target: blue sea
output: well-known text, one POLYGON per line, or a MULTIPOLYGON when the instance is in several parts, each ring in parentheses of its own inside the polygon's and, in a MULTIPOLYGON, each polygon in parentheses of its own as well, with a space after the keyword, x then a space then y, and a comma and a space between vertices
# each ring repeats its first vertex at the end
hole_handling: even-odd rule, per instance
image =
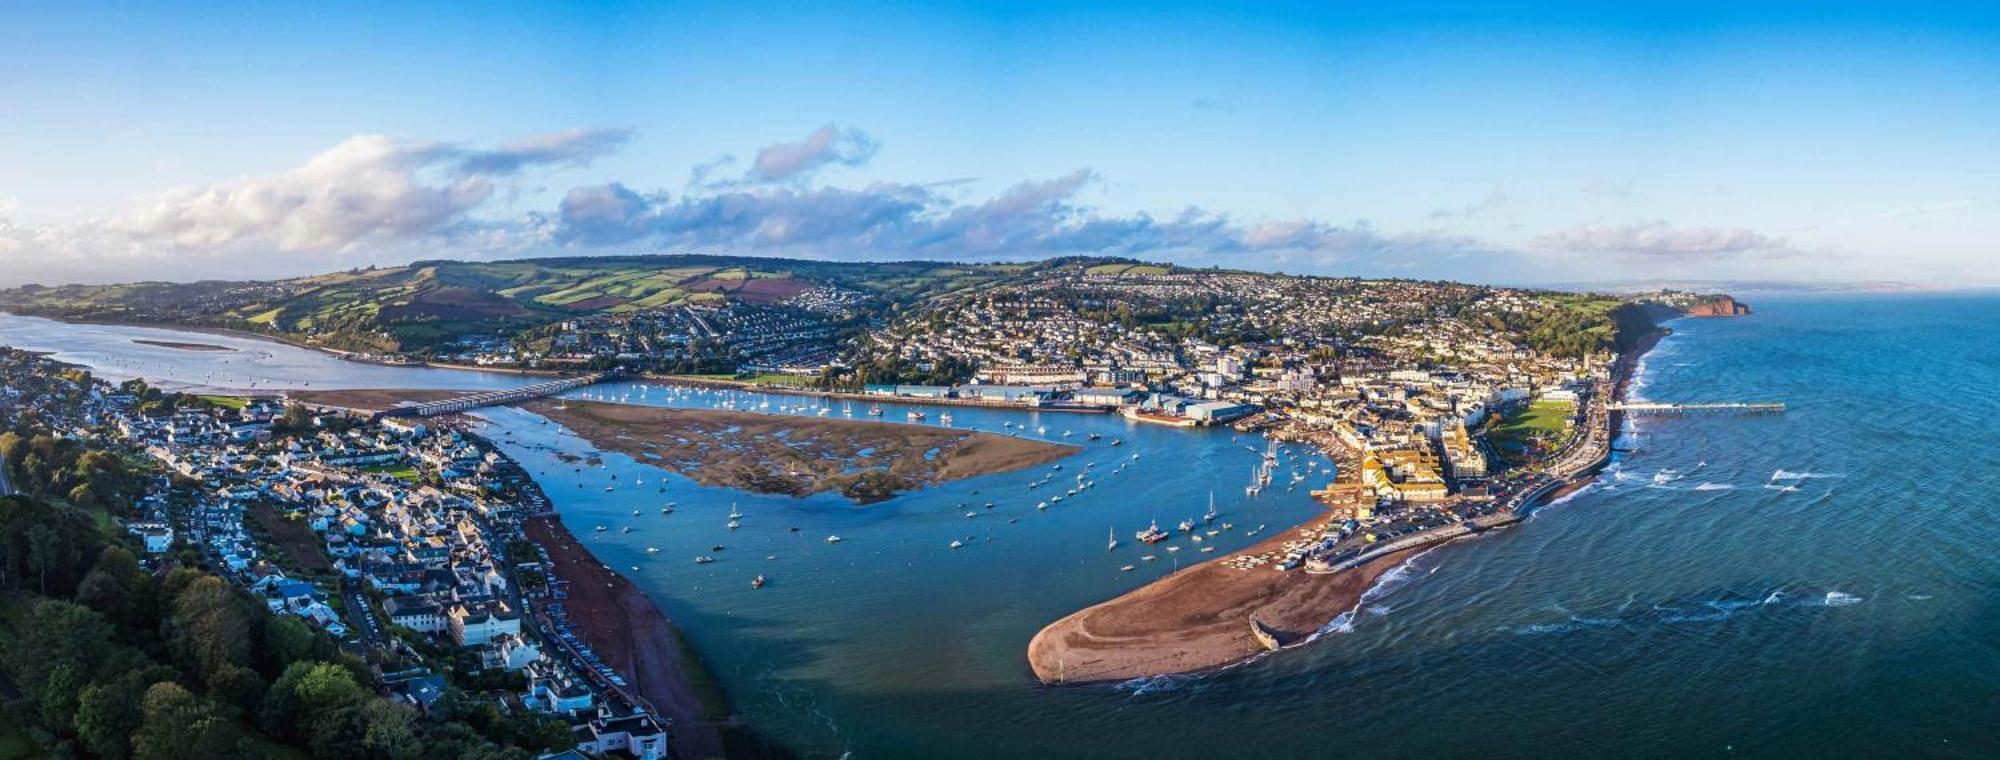
MULTIPOLYGON (((1320 478, 1310 450, 1288 449, 1285 464, 1313 477, 1297 490, 1242 494, 1263 442, 1248 435, 1135 426, 1115 417, 958 410, 955 425, 1060 439, 1098 432, 1125 445, 1088 444, 1059 474, 1047 468, 976 478, 859 508, 833 496, 796 500, 700 487, 639 460, 606 454, 602 466, 568 464, 555 451, 581 453, 590 447, 525 411, 487 410, 488 429, 539 478, 575 530, 609 565, 631 573, 681 625, 750 722, 774 741, 809 757, 1370 757, 2000 756, 2000 299, 1990 296, 1749 296, 1755 316, 1678 321, 1645 362, 1634 395, 1660 401, 1785 401, 1783 415, 1640 417, 1630 421, 1613 464, 1589 487, 1539 511, 1527 522, 1420 555, 1310 644, 1205 677, 1156 679, 1106 687, 1037 687, 1022 651, 1041 625, 1172 570, 1172 563, 1219 555, 1251 541, 1248 528, 1283 529, 1316 512, 1305 494, 1320 478), (1213 490, 1227 530, 1216 553, 1142 559, 1129 534, 1156 517, 1163 525, 1200 514, 1213 490), (1032 506, 1051 493, 1025 487, 1042 476, 1066 489, 1080 472, 1097 485, 1044 511, 1032 506), (733 505, 746 515, 742 530, 723 526, 733 505), (696 567, 692 555, 711 553, 722 561, 696 567)), ((674 392, 657 386, 600 386, 578 396, 670 405, 712 405, 724 400, 816 415, 798 399, 674 392)))

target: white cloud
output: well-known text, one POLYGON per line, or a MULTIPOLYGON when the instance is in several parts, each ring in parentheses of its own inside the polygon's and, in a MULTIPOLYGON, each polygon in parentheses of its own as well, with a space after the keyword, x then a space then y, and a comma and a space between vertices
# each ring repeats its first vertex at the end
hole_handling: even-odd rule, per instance
POLYGON ((865 132, 852 128, 841 128, 830 123, 815 130, 798 142, 773 144, 759 149, 747 176, 749 180, 761 182, 803 181, 819 169, 829 165, 859 166, 870 160, 879 148, 879 143, 865 132))
POLYGON ((1534 238, 1530 244, 1534 249, 1560 253, 1605 254, 1624 254, 1653 258, 1709 258, 1757 254, 1788 254, 1794 250, 1786 240, 1745 228, 1703 227, 1675 227, 1663 221, 1617 226, 1584 225, 1568 229, 1548 232, 1534 238))

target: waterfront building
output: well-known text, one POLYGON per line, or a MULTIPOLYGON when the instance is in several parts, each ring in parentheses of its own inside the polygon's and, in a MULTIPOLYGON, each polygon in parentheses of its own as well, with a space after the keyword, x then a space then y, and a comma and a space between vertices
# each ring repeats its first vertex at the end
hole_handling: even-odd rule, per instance
POLYGON ((448 613, 448 624, 453 640, 461 646, 477 646, 487 644, 501 635, 519 636, 521 629, 521 622, 518 614, 503 602, 497 601, 453 604, 448 613))

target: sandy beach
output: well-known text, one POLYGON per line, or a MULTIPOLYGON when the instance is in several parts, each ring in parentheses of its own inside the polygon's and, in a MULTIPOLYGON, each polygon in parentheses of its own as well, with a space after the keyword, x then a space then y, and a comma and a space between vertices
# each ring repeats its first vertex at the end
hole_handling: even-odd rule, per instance
POLYGON ((934 426, 721 410, 668 408, 595 402, 534 400, 522 406, 566 426, 596 446, 670 468, 706 485, 799 496, 836 490, 860 502, 876 501, 898 492, 963 478, 1027 468, 1064 458, 1078 451, 1079 447, 934 426))
POLYGON ((620 673, 625 675, 632 689, 672 722, 671 740, 677 757, 709 758, 724 756, 722 726, 734 721, 725 704, 706 704, 692 686, 694 670, 699 668, 661 608, 622 575, 607 568, 575 539, 566 527, 555 517, 534 517, 523 523, 527 537, 548 550, 555 575, 567 585, 569 597, 563 602, 578 635, 620 673))
MULTIPOLYGON (((1249 622, 1253 618, 1265 625, 1284 646, 1304 640, 1344 612, 1353 609, 1378 578, 1406 560, 1411 552, 1400 552, 1347 572, 1323 575, 1277 571, 1266 565, 1242 571, 1217 559, 1186 569, 1121 596, 1066 616, 1041 630, 1029 643, 1027 659, 1037 678, 1046 683, 1103 683, 1154 675, 1205 671, 1237 663, 1267 650, 1252 634, 1249 622)), ((1234 556, 1275 551, 1298 532, 1288 530, 1234 556)))

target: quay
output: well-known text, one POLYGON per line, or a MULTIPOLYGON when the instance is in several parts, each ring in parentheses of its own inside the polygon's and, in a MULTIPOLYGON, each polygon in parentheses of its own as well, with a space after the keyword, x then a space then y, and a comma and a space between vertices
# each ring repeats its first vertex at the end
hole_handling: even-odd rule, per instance
POLYGON ((616 373, 602 372, 562 379, 508 390, 483 392, 441 400, 398 407, 384 412, 382 416, 405 416, 428 417, 442 414, 465 411, 486 406, 500 405, 550 396, 613 379, 616 373))
POLYGON ((1669 403, 1647 402, 1625 402, 1609 404, 1609 408, 1613 411, 1633 413, 1670 413, 1723 412, 1752 413, 1779 413, 1785 411, 1786 406, 1782 402, 1730 403, 1669 403))

